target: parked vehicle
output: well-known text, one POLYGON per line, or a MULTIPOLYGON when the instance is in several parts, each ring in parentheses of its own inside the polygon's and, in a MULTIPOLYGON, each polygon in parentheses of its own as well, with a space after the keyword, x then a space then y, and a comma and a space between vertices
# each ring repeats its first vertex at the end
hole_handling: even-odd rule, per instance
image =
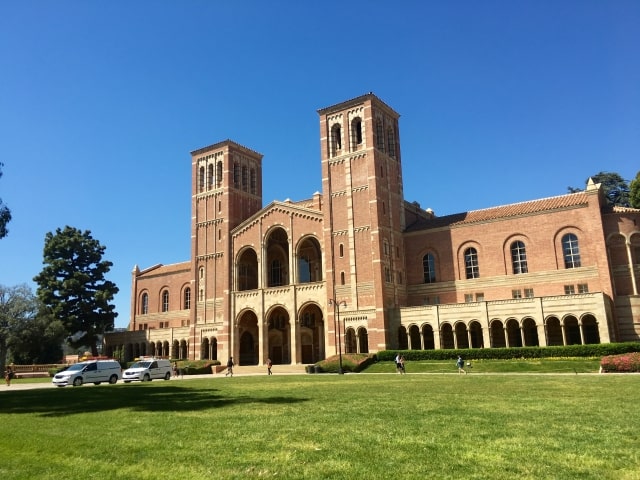
POLYGON ((71 365, 65 370, 55 374, 52 380, 52 384, 62 387, 70 384, 74 386, 80 386, 84 383, 94 383, 96 386, 103 382, 107 382, 114 385, 118 380, 122 378, 122 368, 118 361, 114 360, 90 360, 81 362, 71 365))
POLYGON ((143 357, 123 372, 123 380, 126 384, 132 381, 150 381, 154 379, 159 379, 170 380, 172 368, 169 360, 163 359, 147 358, 143 357))

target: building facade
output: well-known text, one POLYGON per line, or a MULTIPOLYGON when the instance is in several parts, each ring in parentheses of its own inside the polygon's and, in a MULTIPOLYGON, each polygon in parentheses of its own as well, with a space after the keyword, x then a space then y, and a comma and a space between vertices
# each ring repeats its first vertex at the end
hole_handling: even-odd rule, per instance
POLYGON ((370 353, 390 349, 436 349, 514 347, 636 341, 640 338, 640 210, 607 206, 600 187, 592 182, 581 192, 440 217, 404 199, 398 113, 371 93, 319 110, 322 191, 303 201, 275 201, 262 207, 262 155, 229 139, 191 152, 192 201, 191 256, 187 262, 133 269, 129 331, 106 334, 107 354, 123 351, 127 360, 142 355, 226 361, 232 355, 239 365, 263 365, 269 357, 276 364, 310 364, 338 353, 370 353))

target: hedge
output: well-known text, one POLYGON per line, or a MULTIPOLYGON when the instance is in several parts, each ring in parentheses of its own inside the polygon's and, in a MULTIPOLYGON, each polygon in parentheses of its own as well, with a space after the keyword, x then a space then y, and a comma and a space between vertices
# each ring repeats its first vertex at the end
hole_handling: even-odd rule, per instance
POLYGON ((518 359, 539 358, 602 357, 610 355, 616 355, 634 352, 640 352, 640 342, 627 342, 623 343, 592 344, 582 345, 535 347, 491 348, 420 350, 386 350, 376 354, 378 361, 393 361, 398 353, 403 355, 407 361, 431 360, 450 360, 461 356, 465 359, 477 360, 482 359, 518 359))

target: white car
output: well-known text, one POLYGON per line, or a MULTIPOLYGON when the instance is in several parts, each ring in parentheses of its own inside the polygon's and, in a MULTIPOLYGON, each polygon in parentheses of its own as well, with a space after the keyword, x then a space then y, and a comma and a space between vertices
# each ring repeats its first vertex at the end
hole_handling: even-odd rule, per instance
POLYGON ((136 362, 123 372, 123 380, 126 384, 132 381, 150 381, 154 379, 160 379, 169 380, 171 377, 172 368, 169 360, 163 359, 143 358, 136 362))
POLYGON ((80 386, 84 383, 94 383, 96 386, 103 382, 107 382, 114 385, 122 376, 122 368, 118 361, 114 360, 90 360, 71 365, 65 370, 54 375, 52 382, 55 386, 63 387, 67 385, 80 386))

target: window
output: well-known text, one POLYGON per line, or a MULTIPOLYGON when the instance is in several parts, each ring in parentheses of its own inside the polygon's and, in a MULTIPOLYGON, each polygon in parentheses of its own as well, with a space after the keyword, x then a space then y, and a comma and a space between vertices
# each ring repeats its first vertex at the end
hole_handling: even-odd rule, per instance
POLYGON ((141 314, 148 314, 148 295, 149 294, 145 293, 142 295, 141 314))
POLYGON ((397 274, 397 283, 401 285, 402 283, 403 285, 403 277, 402 272, 398 271, 397 274))
POLYGON ((578 293, 589 293, 588 284, 578 284, 578 293))
POLYGON ((389 246, 386 240, 385 240, 383 244, 383 252, 385 256, 389 256, 389 246))
POLYGON ((213 188, 214 182, 214 168, 213 164, 209 164, 208 167, 208 189, 209 189, 213 188))
POLYGON ((390 126, 387 131, 387 141, 388 153, 390 157, 395 158, 396 154, 395 155, 396 148, 395 139, 395 135, 393 130, 390 126))
POLYGON ((223 169, 222 161, 218 161, 217 164, 216 172, 216 176, 217 186, 220 187, 222 181, 222 177, 223 169))
POLYGON ((562 237, 562 246, 565 265, 565 268, 577 268, 581 266, 578 239, 575 234, 567 234, 562 237))
POLYGON ((190 309, 191 307, 191 289, 188 287, 187 287, 184 292, 184 309, 190 309))
POLYGON ((525 297, 528 298, 533 298, 534 296, 534 292, 533 288, 525 288, 524 291, 525 297))
POLYGON ((341 272, 340 277, 341 281, 341 285, 345 285, 345 273, 343 272, 341 272))
POLYGON ((476 302, 483 302, 484 300, 484 293, 476 293, 476 302))
POLYGON ((435 265, 435 259, 433 253, 427 253, 423 258, 423 273, 424 283, 432 283, 436 282, 435 265))
POLYGON ((269 286, 273 287, 282 285, 282 265, 280 261, 276 259, 272 261, 271 266, 269 273, 270 275, 270 279, 269 286))
POLYGON ((352 142, 352 146, 353 150, 359 149, 357 148, 362 145, 363 141, 362 130, 362 124, 361 120, 358 116, 357 118, 353 119, 351 125, 352 142))
POLYGON ((169 310, 169 293, 166 289, 162 294, 162 312, 168 312, 169 310))
POLYGON ((339 124, 334 124, 331 130, 331 153, 335 156, 341 149, 341 129, 339 124))
POLYGON ((339 246, 339 256, 342 257, 344 256, 344 247, 342 243, 339 246))
POLYGON ((384 270, 385 274, 385 280, 387 283, 391 283, 392 281, 391 273, 389 268, 387 267, 386 266, 384 270))
POLYGON ((574 285, 565 285, 564 288, 565 295, 571 295, 575 294, 575 289, 574 285))
POLYGON ((205 169, 203 165, 199 170, 199 191, 202 192, 204 191, 205 179, 205 169))
POLYGON ((473 294, 466 294, 464 295, 465 301, 465 303, 469 303, 473 302, 473 294))
POLYGON ((466 274, 466 278, 469 279, 479 278, 479 269, 477 252, 475 248, 471 247, 466 249, 464 253, 465 268, 466 274))
POLYGON ((242 170, 242 188, 244 191, 248 191, 248 168, 245 166, 243 166, 241 172, 242 170))
POLYGON ((376 143, 377 149, 383 152, 384 152, 384 141, 383 124, 381 119, 376 120, 376 143))
POLYGON ((239 189, 240 185, 240 171, 241 171, 240 167, 241 166, 236 163, 234 163, 234 168, 233 172, 234 178, 234 187, 239 189))
POLYGON ((528 273, 527 261, 526 254, 525 244, 521 241, 516 241, 511 244, 511 253, 513 272, 515 274, 519 274, 528 273))
POLYGON ((514 290, 512 290, 512 298, 514 299, 518 299, 522 298, 522 291, 518 289, 514 290))

